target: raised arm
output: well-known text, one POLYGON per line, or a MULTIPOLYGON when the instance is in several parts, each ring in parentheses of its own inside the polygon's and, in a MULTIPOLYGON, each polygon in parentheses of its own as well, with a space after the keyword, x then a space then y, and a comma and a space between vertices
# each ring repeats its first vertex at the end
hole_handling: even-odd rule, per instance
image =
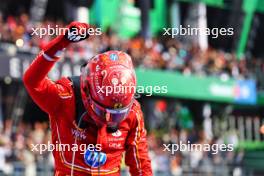
POLYGON ((67 28, 66 33, 57 37, 47 44, 34 60, 26 71, 23 77, 24 84, 28 92, 32 98, 39 107, 43 110, 49 114, 56 114, 56 109, 60 107, 62 101, 61 100, 62 95, 68 94, 70 90, 58 83, 51 81, 47 76, 49 72, 59 58, 65 48, 72 42, 77 42, 85 39, 89 37, 86 32, 89 26, 87 24, 83 23, 76 22, 72 22, 67 28))

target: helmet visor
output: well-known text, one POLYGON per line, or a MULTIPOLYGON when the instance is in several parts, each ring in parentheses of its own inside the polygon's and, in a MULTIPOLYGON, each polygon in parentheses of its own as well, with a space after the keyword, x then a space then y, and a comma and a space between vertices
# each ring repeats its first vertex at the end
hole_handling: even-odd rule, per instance
POLYGON ((118 123, 125 119, 133 103, 133 100, 127 107, 115 109, 105 108, 97 103, 93 100, 90 97, 90 103, 93 110, 99 117, 103 118, 108 122, 113 122, 118 123))

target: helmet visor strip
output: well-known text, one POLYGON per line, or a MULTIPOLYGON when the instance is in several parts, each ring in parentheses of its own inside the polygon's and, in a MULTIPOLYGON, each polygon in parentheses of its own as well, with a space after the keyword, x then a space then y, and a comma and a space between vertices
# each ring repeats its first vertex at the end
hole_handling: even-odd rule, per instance
POLYGON ((118 123, 125 119, 133 103, 133 100, 127 107, 114 109, 106 108, 103 107, 90 98, 90 103, 93 110, 97 115, 101 117, 106 119, 107 122, 114 122, 118 123))

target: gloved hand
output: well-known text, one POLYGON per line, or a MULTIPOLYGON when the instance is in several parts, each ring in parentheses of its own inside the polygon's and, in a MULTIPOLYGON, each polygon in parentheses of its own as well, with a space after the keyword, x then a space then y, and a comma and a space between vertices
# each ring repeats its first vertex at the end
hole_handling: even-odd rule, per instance
POLYGON ((88 24, 84 23, 76 22, 72 22, 66 27, 65 34, 62 34, 51 41, 43 48, 43 54, 46 59, 51 61, 56 60, 59 58, 62 51, 65 48, 71 43, 74 42, 78 42, 87 39, 89 36, 88 32, 89 26, 88 24))
POLYGON ((90 36, 89 35, 87 30, 89 29, 89 25, 85 23, 76 22, 72 22, 67 28, 69 29, 66 32, 65 37, 68 41, 73 42, 78 42, 86 39, 90 36))

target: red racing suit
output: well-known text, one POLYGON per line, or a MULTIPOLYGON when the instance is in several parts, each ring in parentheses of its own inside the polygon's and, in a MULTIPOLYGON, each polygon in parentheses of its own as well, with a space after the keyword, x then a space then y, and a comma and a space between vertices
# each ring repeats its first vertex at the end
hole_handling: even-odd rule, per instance
POLYGON ((127 117, 120 123, 119 130, 115 133, 107 133, 106 126, 98 127, 90 117, 94 112, 89 110, 85 118, 88 124, 86 128, 79 128, 76 121, 75 106, 75 98, 71 81, 67 78, 62 78, 56 82, 51 81, 47 76, 48 73, 54 65, 56 60, 47 60, 41 51, 25 73, 23 79, 25 86, 28 92, 37 105, 43 110, 49 114, 50 123, 52 134, 52 142, 55 146, 55 150, 53 150, 53 155, 55 159, 55 175, 58 176, 72 175, 76 175, 80 176, 95 175, 103 175, 116 176, 120 175, 120 167, 123 154, 125 151, 125 162, 132 176, 152 176, 151 163, 148 154, 148 148, 146 138, 146 131, 144 127, 144 123, 141 109, 139 103, 135 101, 127 117), (100 148, 100 152, 89 156, 88 148, 92 150, 93 147, 100 148), (96 168, 96 159, 101 160, 105 163, 96 168), (70 147, 82 146, 85 144, 86 148, 84 152, 80 147, 77 150, 70 147), (103 158, 97 157, 104 153, 103 158), (88 164, 92 157, 92 164, 88 164))

